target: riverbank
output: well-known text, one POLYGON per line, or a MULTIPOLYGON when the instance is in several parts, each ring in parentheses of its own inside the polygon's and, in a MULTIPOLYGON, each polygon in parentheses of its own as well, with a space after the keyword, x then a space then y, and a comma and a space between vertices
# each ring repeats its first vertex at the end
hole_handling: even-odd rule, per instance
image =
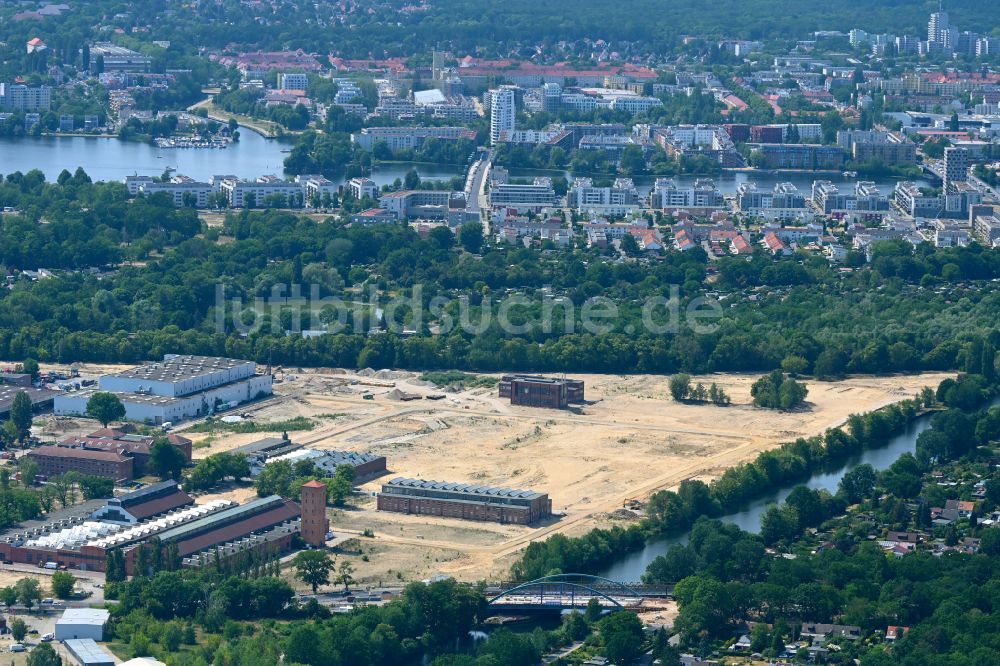
POLYGON ((205 99, 187 108, 189 112, 202 108, 206 110, 208 118, 224 123, 228 123, 230 119, 235 119, 240 126, 249 129, 265 138, 272 139, 284 136, 293 136, 300 133, 283 129, 277 122, 256 119, 226 111, 215 106, 213 102, 213 95, 205 99))

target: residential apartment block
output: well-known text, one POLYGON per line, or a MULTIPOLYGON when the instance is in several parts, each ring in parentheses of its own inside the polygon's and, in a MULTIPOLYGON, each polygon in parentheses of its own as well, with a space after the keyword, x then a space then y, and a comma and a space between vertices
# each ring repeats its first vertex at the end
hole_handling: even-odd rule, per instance
POLYGON ((551 178, 545 177, 535 177, 531 183, 507 183, 506 171, 499 168, 494 168, 491 173, 492 177, 488 198, 490 207, 495 210, 499 208, 509 208, 524 212, 530 211, 539 212, 544 208, 556 205, 557 201, 551 178))
POLYGON ((852 160, 862 163, 877 161, 887 165, 897 165, 908 166, 916 163, 916 145, 898 133, 857 130, 847 130, 837 132, 837 144, 851 155, 852 160))
POLYGON ((51 109, 51 89, 47 86, 30 87, 22 84, 16 84, 0 83, 0 109, 9 109, 17 111, 47 111, 51 109))
POLYGON ((837 146, 828 146, 809 144, 783 144, 762 143, 758 144, 749 144, 754 154, 760 155, 761 167, 772 169, 800 169, 807 170, 830 169, 839 169, 843 167, 846 153, 843 149, 837 146))
POLYGON ((739 212, 748 215, 783 221, 804 220, 814 218, 814 213, 808 205, 805 195, 792 183, 777 183, 771 191, 759 190, 755 183, 743 183, 738 186, 736 197, 736 207, 739 212))
POLYGON ((680 186, 671 178, 657 178, 650 196, 650 207, 655 209, 670 210, 684 209, 705 211, 725 208, 725 200, 712 179, 698 178, 693 185, 680 186))
POLYGON ((581 177, 574 179, 572 187, 567 195, 567 206, 575 209, 579 212, 591 212, 599 214, 622 216, 634 211, 640 207, 639 194, 632 180, 628 178, 617 178, 611 186, 605 187, 595 187, 591 178, 581 177))
POLYGON ((392 151, 417 148, 427 139, 435 139, 453 141, 457 141, 461 139, 475 140, 476 135, 475 131, 462 127, 369 127, 351 135, 352 142, 362 149, 370 151, 377 142, 384 142, 392 151))
POLYGON ((812 188, 812 200, 817 209, 827 215, 841 218, 846 217, 872 219, 880 219, 889 209, 889 202, 887 196, 883 195, 873 181, 858 181, 851 191, 842 191, 830 181, 814 181, 812 188))

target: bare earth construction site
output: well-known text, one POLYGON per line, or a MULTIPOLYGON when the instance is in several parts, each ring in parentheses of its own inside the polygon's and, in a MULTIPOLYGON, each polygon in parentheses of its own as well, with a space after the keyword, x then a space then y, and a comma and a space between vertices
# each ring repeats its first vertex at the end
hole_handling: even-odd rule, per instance
MULTIPOLYGON (((390 475, 364 484, 347 507, 331 514, 331 529, 338 535, 372 530, 374 536, 344 543, 345 550, 368 557, 355 559, 358 579, 372 583, 419 579, 442 573, 469 580, 503 578, 517 552, 529 542, 557 532, 576 534, 608 522, 627 499, 643 499, 656 490, 673 487, 688 477, 708 478, 783 441, 820 433, 843 422, 849 414, 868 411, 917 393, 923 386, 936 386, 947 374, 884 377, 857 377, 838 382, 810 382, 807 409, 785 413, 751 407, 750 390, 754 375, 714 375, 703 379, 719 384, 734 400, 730 407, 679 404, 670 400, 667 376, 573 375, 586 381, 588 404, 570 411, 512 406, 489 387, 448 393, 442 400, 399 400, 399 392, 424 396, 441 392, 410 373, 387 372, 355 374, 321 370, 289 375, 275 387, 277 397, 262 404, 254 416, 258 423, 303 415, 319 422, 313 431, 291 433, 292 439, 315 448, 366 452, 387 456, 390 475), (556 518, 530 527, 376 512, 374 495, 385 479, 397 476, 532 489, 550 494, 556 518)), ((260 438, 260 434, 216 436, 208 447, 195 449, 197 458, 260 438)))
MULTIPOLYGON (((642 500, 656 490, 673 487, 686 478, 710 479, 725 469, 784 441, 820 433, 843 422, 852 413, 865 412, 916 394, 923 386, 936 386, 947 374, 852 378, 837 382, 808 381, 807 408, 787 413, 751 407, 750 386, 758 376, 717 374, 693 380, 717 383, 733 399, 731 407, 679 404, 670 399, 667 376, 573 375, 586 381, 587 404, 566 411, 515 406, 497 396, 497 387, 444 392, 442 400, 400 399, 442 394, 442 390, 409 373, 388 371, 353 373, 337 370, 309 370, 278 374, 274 397, 248 408, 254 422, 261 424, 303 416, 315 421, 315 429, 288 433, 293 441, 315 448, 363 452, 387 456, 389 475, 364 483, 343 509, 330 510, 331 529, 337 537, 353 536, 339 545, 355 566, 357 580, 364 584, 389 584, 447 574, 462 580, 503 579, 518 551, 528 543, 557 532, 578 534, 616 519, 612 514, 629 499, 642 500), (537 490, 548 493, 555 517, 529 527, 376 511, 375 493, 383 482, 395 476, 537 490)), ((183 426, 177 430, 194 441, 196 459, 260 439, 268 434, 186 433, 183 426)), ((255 494, 251 486, 208 495, 243 500, 255 494)))

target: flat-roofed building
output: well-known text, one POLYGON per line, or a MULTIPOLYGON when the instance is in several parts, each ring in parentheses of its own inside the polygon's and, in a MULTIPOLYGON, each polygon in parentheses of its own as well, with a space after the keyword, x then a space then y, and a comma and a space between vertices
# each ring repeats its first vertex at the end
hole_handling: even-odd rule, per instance
POLYGON ((893 193, 893 200, 902 210, 912 217, 917 218, 933 218, 942 214, 944 210, 944 199, 941 195, 925 191, 914 182, 901 182, 896 184, 893 193))
POLYGON ((552 378, 534 375, 503 375, 498 385, 499 398, 510 398, 512 404, 517 405, 558 409, 565 409, 569 403, 578 403, 584 401, 585 388, 583 380, 559 378, 552 378))
POLYGON ((488 194, 488 198, 491 208, 512 208, 522 211, 531 210, 537 212, 544 208, 554 206, 557 199, 551 178, 546 177, 535 177, 531 183, 521 183, 499 182, 492 184, 488 194))
POLYGON ((94 639, 88 638, 73 638, 63 640, 63 643, 68 652, 74 657, 81 666, 113 666, 117 663, 116 658, 99 645, 94 639))
POLYGON ((55 640, 90 639, 94 641, 104 640, 104 629, 110 618, 109 610, 94 608, 67 608, 60 619, 55 622, 55 640))
POLYGON ((47 86, 30 87, 22 84, 14 84, 0 83, 0 108, 4 108, 22 111, 48 111, 51 107, 51 89, 47 86))
POLYGON ((433 139, 449 141, 457 141, 463 139, 474 141, 476 136, 476 132, 467 128, 457 127, 373 127, 365 128, 351 135, 352 143, 365 150, 371 151, 376 143, 383 142, 392 150, 412 149, 418 147, 427 139, 433 139))
POLYGON ((974 218, 972 228, 973 232, 981 243, 988 247, 997 247, 1000 243, 1000 216, 994 215, 979 215, 974 218))
POLYGON ((842 168, 845 160, 846 152, 838 146, 828 146, 809 144, 789 144, 760 143, 756 144, 748 144, 751 148, 751 158, 760 160, 759 166, 770 169, 776 168, 813 170, 842 168))
POLYGON ((107 42, 97 42, 90 47, 90 61, 92 70, 96 71, 97 63, 102 60, 104 72, 150 72, 152 58, 136 51, 107 42))
POLYGON ((777 183, 772 190, 759 190, 755 183, 743 183, 738 186, 736 197, 737 210, 748 215, 784 221, 811 219, 814 215, 805 197, 792 182, 777 183))
POLYGON ((384 484, 377 498, 377 510, 411 514, 428 515, 474 520, 521 524, 530 524, 551 515, 552 504, 547 494, 536 491, 421 480, 398 477, 384 484))
POLYGON ((319 174, 304 174, 296 176, 295 182, 302 186, 304 193, 304 202, 312 206, 317 207, 322 205, 324 196, 331 199, 337 196, 339 192, 339 187, 332 181, 319 174))
POLYGON ((693 185, 679 185, 671 178, 657 178, 650 196, 650 204, 652 208, 665 210, 678 209, 684 209, 707 212, 725 207, 725 198, 716 186, 712 179, 698 178, 693 185))
POLYGON ((30 386, 16 386, 0 384, 0 419, 8 419, 15 396, 22 391, 28 395, 34 412, 41 412, 53 407, 54 400, 59 393, 51 390, 35 388, 30 386))
POLYGON ((139 185, 138 190, 147 195, 162 193, 166 194, 170 197, 176 207, 189 206, 200 208, 208 208, 209 198, 214 192, 213 186, 206 182, 199 182, 185 176, 176 176, 168 182, 144 182, 139 185))
POLYGON ((880 219, 890 208, 888 198, 882 194, 874 182, 868 181, 858 181, 852 190, 842 191, 830 181, 814 181, 812 189, 812 201, 817 208, 825 214, 842 218, 848 216, 853 218, 880 219))
POLYGON ((639 194, 631 178, 617 178, 610 187, 595 187, 591 178, 579 177, 573 180, 573 185, 567 196, 567 205, 576 209, 581 212, 586 211, 602 214, 613 215, 624 215, 635 210, 640 207, 639 194))
POLYGON ((279 89, 284 90, 307 90, 309 86, 307 73, 283 73, 279 74, 279 89))
MULTIPOLYGON (((126 407, 126 419, 153 424, 171 423, 196 416, 201 416, 219 408, 234 406, 272 393, 272 376, 268 374, 257 374, 255 362, 228 358, 167 354, 163 361, 141 365, 114 374, 102 376, 99 381, 100 391, 116 393, 126 407)), ((61 415, 86 415, 86 403, 96 391, 92 389, 58 394, 55 398, 54 411, 61 415)))
POLYGON ((304 202, 305 192, 302 184, 281 179, 274 176, 264 176, 251 181, 246 181, 235 178, 223 178, 214 185, 226 196, 230 207, 237 208, 251 208, 262 207, 273 202, 286 206, 295 206, 304 202))
POLYGON ((365 177, 354 177, 348 183, 348 188, 354 197, 359 200, 368 197, 374 200, 378 198, 379 189, 375 181, 365 177))
POLYGON ((163 361, 143 364, 114 374, 102 376, 99 381, 101 390, 129 392, 147 391, 161 396, 178 397, 224 384, 249 378, 255 374, 256 364, 252 361, 220 357, 211 357, 188 355, 167 355, 163 361))

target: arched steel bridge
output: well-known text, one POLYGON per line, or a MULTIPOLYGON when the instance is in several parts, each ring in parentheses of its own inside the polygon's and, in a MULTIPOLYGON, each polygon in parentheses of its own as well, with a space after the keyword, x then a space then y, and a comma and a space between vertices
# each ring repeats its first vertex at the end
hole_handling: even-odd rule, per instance
POLYGON ((598 576, 571 573, 546 576, 531 581, 515 584, 497 592, 487 600, 493 611, 562 610, 586 608, 591 599, 596 599, 601 606, 609 610, 625 609, 639 606, 645 597, 668 597, 671 591, 665 586, 629 585, 598 576))

